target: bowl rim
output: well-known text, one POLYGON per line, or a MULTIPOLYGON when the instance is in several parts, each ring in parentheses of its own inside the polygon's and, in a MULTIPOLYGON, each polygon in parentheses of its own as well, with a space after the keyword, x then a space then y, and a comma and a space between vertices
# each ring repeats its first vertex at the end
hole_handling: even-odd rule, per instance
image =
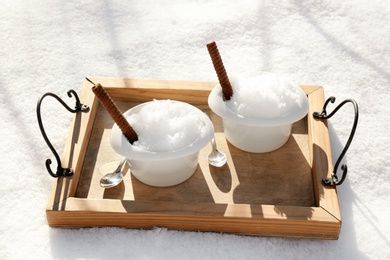
MULTIPOLYGON (((214 135, 214 128, 213 124, 208 116, 202 111, 198 108, 188 103, 182 102, 181 101, 166 99, 172 102, 187 106, 189 108, 196 113, 200 113, 199 114, 206 128, 204 136, 199 136, 190 144, 177 150, 159 152, 155 152, 144 150, 131 144, 123 134, 118 125, 115 122, 111 130, 110 139, 110 144, 114 151, 123 156, 129 159, 140 160, 166 160, 180 158, 191 155, 198 152, 203 148, 210 142, 214 135)), ((140 104, 131 108, 122 114, 125 118, 136 110, 138 110, 145 106, 154 101, 149 101, 140 104)))

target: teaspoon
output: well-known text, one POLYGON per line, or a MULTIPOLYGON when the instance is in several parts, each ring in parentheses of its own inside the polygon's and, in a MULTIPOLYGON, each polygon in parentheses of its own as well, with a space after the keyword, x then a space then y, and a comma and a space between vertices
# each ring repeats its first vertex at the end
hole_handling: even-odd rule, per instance
POLYGON ((122 168, 124 164, 127 160, 125 157, 123 157, 120 162, 117 168, 114 172, 106 174, 101 178, 100 182, 100 186, 104 188, 111 188, 118 185, 123 179, 122 168))
MULTIPOLYGON (((222 152, 218 150, 216 144, 215 139, 215 135, 211 140, 212 150, 208 156, 208 160, 209 164, 216 167, 220 167, 226 164, 227 160, 227 156, 222 152)), ((204 113, 210 118, 208 114, 205 111, 204 113)))

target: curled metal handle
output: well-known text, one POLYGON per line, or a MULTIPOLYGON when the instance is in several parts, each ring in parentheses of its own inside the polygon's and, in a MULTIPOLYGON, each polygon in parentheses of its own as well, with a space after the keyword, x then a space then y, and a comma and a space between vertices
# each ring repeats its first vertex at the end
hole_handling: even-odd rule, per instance
POLYGON ((326 178, 322 179, 322 184, 330 186, 341 185, 345 179, 348 170, 347 165, 344 164, 340 167, 343 172, 341 179, 338 178, 337 173, 338 168, 340 163, 342 159, 346 153, 351 143, 355 133, 357 126, 359 115, 358 105, 355 100, 351 99, 347 99, 342 102, 328 115, 327 114, 326 108, 329 102, 334 103, 336 99, 335 97, 331 97, 327 99, 324 105, 321 113, 317 112, 313 112, 313 117, 321 119, 328 119, 332 117, 339 109, 347 103, 352 103, 354 107, 355 114, 354 121, 350 135, 346 144, 337 161, 336 162, 331 178, 326 178))
POLYGON ((46 159, 46 167, 49 173, 53 177, 68 176, 73 174, 73 170, 70 168, 63 168, 58 154, 54 148, 49 140, 43 127, 41 115, 41 104, 43 100, 47 95, 53 97, 63 105, 69 112, 74 113, 81 111, 82 112, 89 112, 89 106, 81 104, 79 98, 77 94, 74 90, 69 90, 67 93, 69 97, 75 96, 76 102, 74 110, 68 106, 63 100, 56 95, 50 92, 46 93, 38 100, 37 107, 36 112, 37 110, 37 117, 40 130, 46 143, 54 155, 57 161, 57 170, 55 174, 51 169, 50 164, 52 163, 51 159, 46 159))

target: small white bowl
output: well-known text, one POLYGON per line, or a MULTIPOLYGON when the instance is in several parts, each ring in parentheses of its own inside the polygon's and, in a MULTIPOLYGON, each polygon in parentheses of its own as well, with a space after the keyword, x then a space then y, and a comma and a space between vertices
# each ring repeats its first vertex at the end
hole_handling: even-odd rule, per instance
MULTIPOLYGON (((207 145, 213 137, 214 133, 214 127, 207 115, 197 108, 189 104, 178 101, 170 100, 170 102, 174 102, 191 110, 191 113, 197 114, 201 119, 206 130, 188 146, 178 149, 170 151, 158 152, 154 152, 143 150, 129 142, 115 123, 112 128, 110 142, 113 149, 119 154, 129 159, 131 173, 139 180, 148 185, 160 187, 164 187, 176 185, 183 182, 192 176, 196 169, 198 164, 198 157, 199 151, 207 145)), ((138 111, 143 107, 148 105, 151 102, 146 102, 130 109, 123 114, 125 118, 138 111)), ((153 129, 154 131, 159 130, 153 129)))
POLYGON ((309 107, 309 103, 306 95, 302 89, 298 86, 295 87, 299 88, 298 92, 300 103, 286 113, 278 117, 268 118, 263 117, 255 118, 242 115, 232 110, 226 103, 231 101, 223 101, 222 94, 222 90, 219 83, 211 92, 208 98, 208 104, 212 111, 222 118, 225 136, 230 143, 241 150, 254 153, 263 153, 272 151, 281 147, 286 143, 290 136, 293 123, 300 120, 307 114, 309 107))

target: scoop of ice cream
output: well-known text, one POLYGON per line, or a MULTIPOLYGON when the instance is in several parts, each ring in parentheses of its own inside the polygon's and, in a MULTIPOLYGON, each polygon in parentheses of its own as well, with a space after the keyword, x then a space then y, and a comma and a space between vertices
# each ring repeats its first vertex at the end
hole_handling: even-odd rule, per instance
POLYGON ((241 115, 253 118, 273 118, 281 116, 287 113, 298 106, 299 107, 305 104, 305 100, 303 100, 306 96, 302 94, 302 90, 299 86, 292 83, 280 75, 269 73, 265 73, 252 78, 245 79, 238 77, 232 78, 233 95, 230 101, 224 101, 230 109, 241 115))
POLYGON ((133 146, 137 147, 145 151, 158 152, 172 151, 183 148, 192 144, 197 138, 206 134, 207 129, 204 122, 204 116, 202 112, 196 108, 188 104, 180 102, 168 100, 154 100, 154 101, 146 103, 133 113, 125 117, 138 134, 138 141, 134 142, 133 146))

